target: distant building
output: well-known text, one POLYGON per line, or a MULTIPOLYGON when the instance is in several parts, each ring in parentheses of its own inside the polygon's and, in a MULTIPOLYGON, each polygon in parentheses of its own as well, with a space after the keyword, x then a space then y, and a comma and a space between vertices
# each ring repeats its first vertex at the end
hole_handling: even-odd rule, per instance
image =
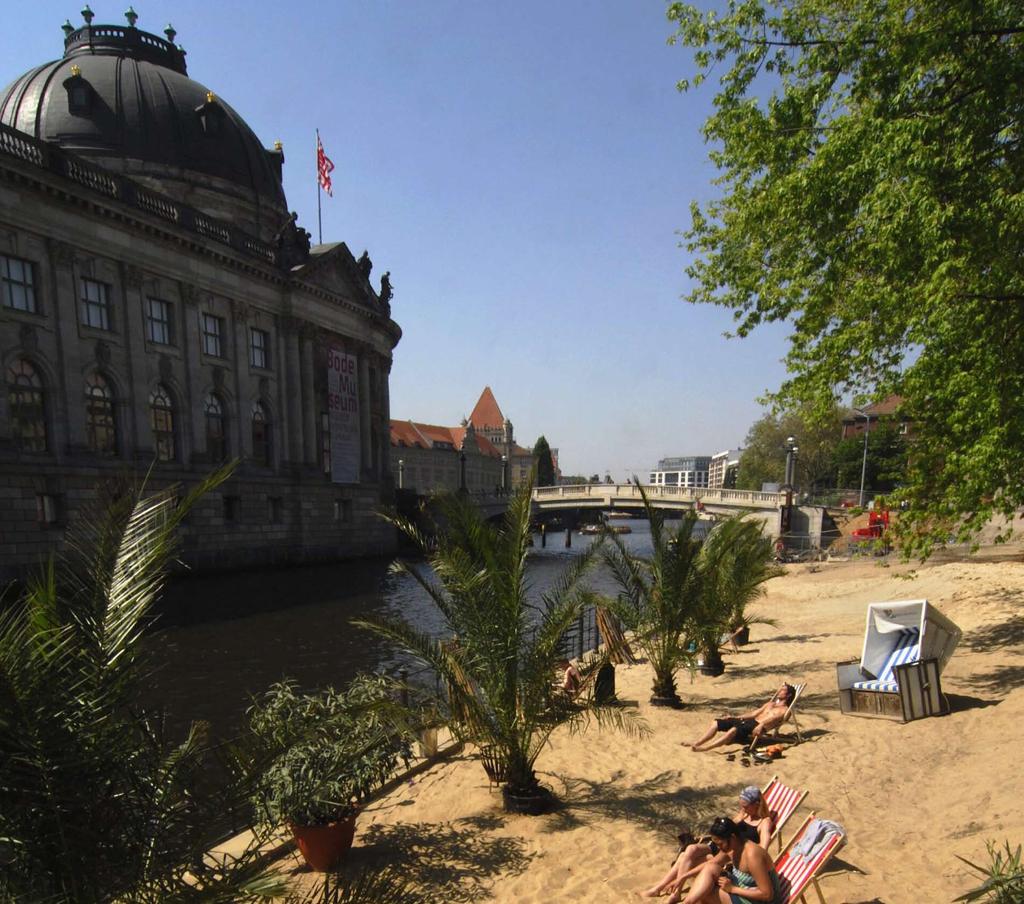
MULTIPOLYGON (((444 427, 408 421, 391 420, 391 468, 398 486, 425 495, 435 492, 463 489, 461 470, 463 454, 465 458, 465 488, 471 492, 491 492, 519 487, 528 481, 534 465, 533 452, 515 443, 512 423, 502 413, 490 388, 485 387, 469 418, 458 427, 444 427)), ((557 449, 551 449, 558 480, 557 449)))
POLYGON ((861 436, 869 424, 869 430, 874 430, 879 423, 883 421, 896 425, 900 434, 906 436, 911 435, 912 429, 910 421, 902 416, 900 409, 903 403, 903 397, 896 395, 892 395, 878 403, 865 406, 862 410, 864 415, 856 415, 846 418, 842 422, 842 438, 846 439, 861 436))
POLYGON ((689 488, 707 488, 709 484, 709 472, 711 461, 711 456, 690 456, 663 459, 658 462, 657 468, 650 473, 649 485, 662 486, 675 486, 689 488))
POLYGON ((729 449, 711 456, 708 475, 708 487, 714 489, 735 489, 741 449, 729 449))
POLYGON ((464 488, 471 493, 494 493, 503 486, 503 469, 502 454, 487 437, 477 433, 470 422, 458 427, 446 427, 406 421, 391 420, 391 469, 398 487, 424 495, 440 492, 453 492, 464 488))
MULTIPOLYGON (((484 436, 494 444, 507 459, 509 471, 510 488, 515 488, 524 484, 529 480, 534 464, 533 450, 522 447, 515 442, 512 423, 503 415, 490 387, 486 385, 469 418, 469 422, 480 435, 484 436)), ((558 474, 557 467, 557 450, 552 449, 552 456, 556 464, 556 479, 558 474)))

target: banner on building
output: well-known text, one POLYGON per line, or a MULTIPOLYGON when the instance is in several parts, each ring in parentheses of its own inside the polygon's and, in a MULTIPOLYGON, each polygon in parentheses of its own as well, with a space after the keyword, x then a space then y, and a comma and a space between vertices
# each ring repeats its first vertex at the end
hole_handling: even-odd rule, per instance
POLYGON ((336 483, 358 483, 360 471, 360 422, 357 365, 357 358, 332 347, 328 352, 328 404, 331 452, 331 480, 336 483))

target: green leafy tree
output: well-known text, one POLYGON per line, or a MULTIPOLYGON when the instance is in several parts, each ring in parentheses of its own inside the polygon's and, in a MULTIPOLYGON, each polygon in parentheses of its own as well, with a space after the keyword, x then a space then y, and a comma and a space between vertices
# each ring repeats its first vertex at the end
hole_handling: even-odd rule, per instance
POLYGON ((0 900, 24 902, 212 902, 253 901, 282 892, 282 880, 266 875, 257 857, 262 835, 239 858, 226 858, 219 867, 196 869, 222 832, 225 813, 244 811, 257 764, 239 750, 221 760, 224 771, 216 787, 201 786, 196 777, 208 759, 203 726, 196 725, 177 743, 165 738, 159 719, 135 710, 139 686, 145 672, 139 649, 145 623, 176 551, 176 529, 196 498, 228 477, 230 465, 178 500, 177 486, 150 494, 137 487, 117 486, 99 510, 77 520, 68 531, 66 553, 42 571, 0 616, 0 832, 5 858, 0 875, 0 900))
POLYGON ((609 535, 612 547, 604 557, 620 588, 619 597, 610 605, 624 625, 633 632, 633 642, 642 650, 654 673, 651 698, 676 706, 680 705, 675 676, 682 667, 692 668, 694 656, 689 647, 701 614, 701 585, 698 561, 701 543, 694 530, 699 520, 693 511, 688 511, 675 529, 666 528, 663 513, 651 504, 642 485, 636 480, 650 525, 652 555, 644 557, 635 553, 614 533, 609 535))
POLYGON ((812 492, 831 485, 835 478, 835 452, 841 437, 840 410, 834 405, 827 408, 818 416, 806 405, 777 415, 769 413, 753 424, 748 433, 740 456, 737 483, 737 488, 757 490, 766 482, 784 483, 787 440, 789 436, 794 437, 799 450, 796 459, 796 486, 803 491, 812 492))
MULTIPOLYGON (((432 571, 428 573, 417 564, 400 562, 397 568, 419 582, 443 615, 447 636, 437 638, 418 631, 400 619, 359 620, 354 623, 388 638, 437 672, 449 696, 432 704, 458 737, 494 752, 502 766, 507 789, 514 794, 539 795, 541 790, 533 767, 552 732, 563 725, 574 731, 583 729, 592 718, 638 735, 645 730, 634 715, 614 705, 598 704, 589 693, 570 699, 553 682, 567 632, 595 599, 581 582, 601 547, 597 543, 573 559, 549 592, 542 595, 539 606, 530 599, 526 563, 531 541, 530 518, 532 487, 526 484, 511 497, 504 521, 496 526, 484 521, 476 507, 455 495, 437 499, 444 528, 434 540, 422 534, 411 522, 398 518, 391 520, 421 550, 432 571)), ((596 659, 583 666, 584 681, 600 662, 596 659)))
POLYGON ((836 448, 835 459, 837 486, 844 488, 859 487, 863 467, 865 478, 865 488, 888 493, 899 487, 905 478, 908 451, 904 437, 896 426, 882 422, 872 426, 867 438, 867 456, 865 465, 863 436, 853 436, 840 442, 836 448))
POLYGON ((553 486, 555 482, 554 464, 550 447, 546 438, 542 435, 538 439, 533 449, 536 471, 536 486, 553 486))
POLYGON ((1024 502, 1024 185, 1024 91, 1024 12, 1014 0, 982 0, 976 3, 840 0, 730 0, 723 11, 703 11, 683 2, 670 5, 669 16, 679 26, 673 41, 693 48, 696 73, 679 87, 697 86, 712 71, 719 77, 714 111, 702 128, 719 173, 720 198, 694 207, 686 245, 697 257, 689 271, 695 285, 688 300, 721 305, 733 312, 738 336, 746 335, 763 323, 785 322, 793 326, 786 361, 790 375, 772 398, 782 408, 805 402, 820 408, 849 393, 901 394, 916 429, 903 494, 913 505, 900 524, 908 550, 925 555, 952 531, 967 540, 996 512, 1009 516, 1024 502))

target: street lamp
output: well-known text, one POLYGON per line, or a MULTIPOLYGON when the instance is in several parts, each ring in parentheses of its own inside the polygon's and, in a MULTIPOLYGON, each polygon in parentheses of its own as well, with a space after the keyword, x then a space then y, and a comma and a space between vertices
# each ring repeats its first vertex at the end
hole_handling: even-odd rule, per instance
POLYGON ((398 463, 398 485, 399 489, 404 489, 404 460, 399 458, 398 463))
POLYGON ((464 451, 460 451, 459 462, 460 460, 460 492, 466 493, 466 456, 464 451))
POLYGON ((791 435, 786 438, 786 457, 784 485, 788 493, 792 493, 795 480, 795 460, 799 450, 795 437, 791 435))
POLYGON ((853 411, 865 419, 864 442, 863 446, 862 467, 860 483, 859 503, 859 507, 863 509, 864 503, 865 480, 866 472, 866 466, 868 447, 868 441, 870 426, 870 416, 862 410, 854 407, 853 411))
POLYGON ((507 495, 508 486, 507 483, 507 477, 508 457, 506 454, 502 454, 501 459, 502 464, 501 477, 501 486, 502 496, 507 495))

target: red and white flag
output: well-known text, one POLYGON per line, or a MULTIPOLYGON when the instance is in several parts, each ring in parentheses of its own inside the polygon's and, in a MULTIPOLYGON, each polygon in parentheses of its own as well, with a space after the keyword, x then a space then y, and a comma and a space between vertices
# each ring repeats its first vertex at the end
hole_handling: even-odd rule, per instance
POLYGON ((330 175, 334 168, 334 164, 326 155, 318 133, 317 134, 317 167, 319 184, 329 195, 333 197, 332 188, 332 181, 330 175))

